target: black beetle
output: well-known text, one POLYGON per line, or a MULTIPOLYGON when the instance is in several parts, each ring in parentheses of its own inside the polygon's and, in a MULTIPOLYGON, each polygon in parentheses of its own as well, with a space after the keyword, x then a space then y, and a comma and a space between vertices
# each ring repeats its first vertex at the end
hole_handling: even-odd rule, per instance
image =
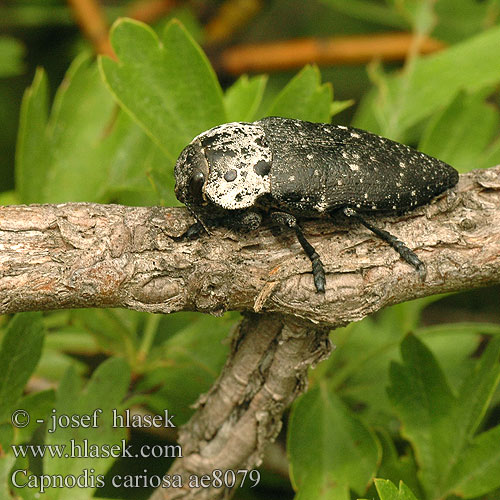
POLYGON ((229 123, 215 127, 197 136, 182 152, 175 166, 176 197, 187 206, 198 221, 185 235, 193 237, 210 224, 222 224, 249 230, 261 225, 263 214, 269 214, 274 221, 295 230, 298 240, 312 263, 314 282, 318 292, 325 291, 325 273, 319 255, 305 237, 297 219, 325 217, 338 210, 358 221, 388 243, 424 277, 426 267, 413 252, 393 235, 374 226, 363 218, 362 213, 402 213, 424 204, 458 182, 458 172, 448 164, 399 143, 356 128, 274 117, 270 117, 251 123, 229 123))

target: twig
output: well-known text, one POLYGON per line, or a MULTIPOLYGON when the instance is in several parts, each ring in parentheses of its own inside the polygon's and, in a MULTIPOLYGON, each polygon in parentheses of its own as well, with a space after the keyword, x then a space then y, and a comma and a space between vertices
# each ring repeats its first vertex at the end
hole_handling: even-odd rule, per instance
MULTIPOLYGON (((412 34, 402 32, 323 38, 309 38, 234 46, 225 49, 221 52, 213 51, 212 60, 214 66, 217 70, 230 74, 237 75, 248 72, 266 72, 297 68, 313 63, 320 65, 363 64, 376 59, 387 61, 404 60, 412 46, 412 34)), ((116 58, 110 43, 108 25, 102 8, 97 0, 68 0, 82 31, 94 46, 97 53, 116 58)), ((261 5, 259 0, 241 0, 243 7, 231 0, 222 6, 218 14, 206 27, 206 41, 208 45, 215 45, 228 38, 252 16, 257 12, 261 5)), ((130 17, 150 23, 159 17, 166 15, 178 3, 174 0, 140 0, 132 5, 128 13, 130 17)), ((442 49, 446 46, 441 42, 432 38, 424 37, 419 45, 419 53, 426 54, 442 49)))
POLYGON ((97 0, 68 0, 68 1, 82 30, 86 37, 90 40, 98 54, 104 54, 116 59, 116 56, 111 46, 108 34, 108 26, 104 12, 97 0))
POLYGON ((175 0, 137 0, 129 5, 127 12, 127 16, 146 23, 152 23, 164 16, 166 16, 179 2, 175 0))
POLYGON ((205 25, 205 42, 210 45, 223 43, 231 38, 234 34, 248 23, 263 7, 263 0, 225 0, 218 8, 216 15, 205 25))
POLYGON ((193 221, 184 208, 134 207, 80 203, 52 205, 10 206, 0 208, 0 313, 82 307, 124 307, 143 311, 166 313, 183 310, 194 310, 219 314, 227 310, 252 311, 258 298, 260 312, 277 312, 334 327, 358 320, 384 306, 431 294, 469 288, 498 281, 500 265, 500 166, 462 175, 458 187, 431 204, 399 217, 377 218, 378 225, 387 228, 411 247, 427 266, 427 278, 423 283, 411 267, 400 259, 398 254, 366 230, 339 215, 331 221, 314 221, 304 224, 304 229, 320 254, 327 271, 327 294, 315 294, 310 264, 293 235, 285 232, 276 238, 268 226, 247 234, 237 234, 225 228, 214 229, 213 237, 206 236, 194 241, 174 241, 171 237, 181 235, 193 221))
POLYGON ((229 471, 248 470, 260 465, 266 444, 273 441, 280 431, 282 414, 295 398, 306 389, 307 381, 307 369, 329 355, 331 348, 327 330, 315 329, 310 325, 277 315, 265 315, 249 314, 241 324, 234 338, 231 353, 220 377, 208 393, 200 398, 197 404, 198 410, 180 432, 179 441, 183 451, 183 457, 176 460, 168 474, 181 476, 183 488, 158 488, 150 500, 170 500, 184 498, 213 500, 226 497, 228 491, 224 488, 205 487, 197 488, 190 487, 190 478, 211 474, 216 470, 229 471))
MULTIPOLYGON (((309 38, 241 45, 227 48, 214 61, 215 67, 227 73, 235 75, 247 72, 262 72, 277 71, 301 67, 306 64, 315 63, 320 65, 362 64, 377 59, 388 61, 404 60, 410 50, 413 34, 400 32, 377 34, 323 38, 309 38)), ((419 48, 421 54, 426 54, 442 49, 446 46, 440 41, 430 38, 424 38, 419 48)))

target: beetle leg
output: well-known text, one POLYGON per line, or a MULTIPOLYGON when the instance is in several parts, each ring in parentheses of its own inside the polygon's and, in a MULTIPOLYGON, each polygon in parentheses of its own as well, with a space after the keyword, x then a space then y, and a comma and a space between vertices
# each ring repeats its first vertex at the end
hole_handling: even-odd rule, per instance
POLYGON ((298 240, 312 264, 312 269, 314 280, 314 282, 317 292, 321 293, 325 292, 326 279, 323 264, 318 254, 312 245, 307 240, 297 220, 293 215, 283 212, 272 212, 271 217, 273 221, 282 226, 294 229, 298 240))
POLYGON ((394 248, 406 262, 413 266, 417 271, 421 279, 425 279, 426 273, 426 269, 424 264, 413 251, 408 248, 405 244, 392 234, 382 229, 375 227, 361 216, 353 209, 348 207, 343 209, 343 211, 346 216, 354 218, 371 231, 394 248))
POLYGON ((206 231, 204 226, 200 222, 196 222, 190 226, 183 234, 177 237, 172 236, 171 238, 176 241, 194 240, 201 236, 202 233, 206 231))
MULTIPOLYGON (((250 231, 258 228, 261 224, 262 220, 262 216, 260 213, 249 211, 239 212, 235 213, 230 216, 222 218, 212 221, 212 224, 221 225, 240 231, 250 231)), ((193 224, 179 237, 173 237, 173 239, 177 241, 194 240, 201 236, 204 231, 210 235, 211 235, 205 224, 199 220, 193 224)))
POLYGON ((242 212, 237 212, 230 216, 226 218, 226 225, 231 228, 242 231, 251 231, 256 229, 261 226, 262 220, 262 216, 260 213, 252 211, 246 211, 242 212))

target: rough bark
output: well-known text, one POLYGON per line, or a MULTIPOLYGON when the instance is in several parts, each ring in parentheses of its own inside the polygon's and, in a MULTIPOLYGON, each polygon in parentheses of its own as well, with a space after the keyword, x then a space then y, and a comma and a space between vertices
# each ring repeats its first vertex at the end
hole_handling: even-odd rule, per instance
MULTIPOLYGON (((413 268, 399 258, 397 253, 365 229, 339 216, 332 221, 312 221, 304 224, 305 232, 318 251, 327 271, 326 294, 315 293, 310 263, 292 234, 273 235, 269 227, 247 234, 236 234, 225 228, 216 229, 212 236, 193 241, 175 241, 193 221, 184 209, 87 204, 13 206, 0 208, 0 312, 81 307, 125 307, 143 311, 165 313, 182 310, 194 310, 219 314, 226 310, 245 311, 245 318, 235 334, 231 353, 219 380, 198 402, 198 411, 179 434, 184 456, 176 461, 169 473, 188 479, 190 474, 203 475, 217 469, 252 468, 260 462, 265 444, 278 434, 283 411, 305 387, 307 368, 327 356, 330 350, 327 330, 358 320, 384 306, 435 293, 460 290, 500 282, 500 166, 462 175, 458 186, 427 206, 398 217, 378 217, 376 224, 401 238, 427 265, 427 276, 423 282, 413 268)), ((226 489, 158 489, 151 498, 157 500, 176 498, 219 498, 230 494, 226 489)))
POLYGON ((80 203, 52 205, 9 206, 0 208, 0 313, 80 307, 124 307, 149 312, 166 313, 183 310, 194 310, 219 314, 226 310, 276 312, 332 327, 355 321, 384 306, 431 294, 468 288, 498 282, 500 265, 500 166, 463 175, 458 186, 431 204, 399 217, 377 217, 377 224, 399 237, 426 263, 428 272, 425 281, 387 245, 364 228, 339 215, 332 221, 314 221, 304 224, 305 232, 320 254, 327 271, 326 295, 315 293, 310 264, 292 233, 284 232, 277 238, 267 226, 248 234, 237 234, 223 227, 195 241, 174 241, 171 237, 181 235, 193 220, 183 208, 134 207, 80 203))
POLYGON ((201 396, 196 405, 198 411, 182 429, 178 440, 183 452, 183 458, 177 459, 167 474, 181 476, 183 488, 158 488, 150 500, 165 500, 193 498, 211 500, 228 497, 230 489, 218 487, 190 488, 190 478, 213 474, 214 470, 234 471, 238 480, 243 478, 237 474, 238 470, 250 470, 260 465, 266 444, 274 441, 281 428, 281 419, 284 411, 298 395, 305 390, 307 383, 307 370, 329 355, 331 348, 327 330, 317 330, 312 325, 276 314, 261 314, 249 313, 240 324, 233 338, 231 353, 219 378, 207 394, 201 396))

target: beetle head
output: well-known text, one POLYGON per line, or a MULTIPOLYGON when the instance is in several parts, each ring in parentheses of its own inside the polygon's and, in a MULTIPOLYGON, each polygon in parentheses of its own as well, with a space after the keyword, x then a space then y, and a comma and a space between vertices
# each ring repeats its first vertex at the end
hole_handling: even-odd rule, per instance
POLYGON ((204 186, 208 177, 209 168, 204 154, 199 142, 195 139, 182 151, 176 163, 174 170, 176 182, 175 189, 175 194, 179 201, 188 205, 202 205, 206 204, 206 198, 203 193, 204 186))
POLYGON ((226 210, 246 209, 254 205, 258 197, 270 192, 270 172, 272 160, 272 153, 267 143, 263 129, 258 124, 246 123, 229 123, 211 129, 197 136, 182 152, 175 166, 176 186, 175 190, 177 198, 189 207, 205 207, 209 210, 216 207, 226 210))

